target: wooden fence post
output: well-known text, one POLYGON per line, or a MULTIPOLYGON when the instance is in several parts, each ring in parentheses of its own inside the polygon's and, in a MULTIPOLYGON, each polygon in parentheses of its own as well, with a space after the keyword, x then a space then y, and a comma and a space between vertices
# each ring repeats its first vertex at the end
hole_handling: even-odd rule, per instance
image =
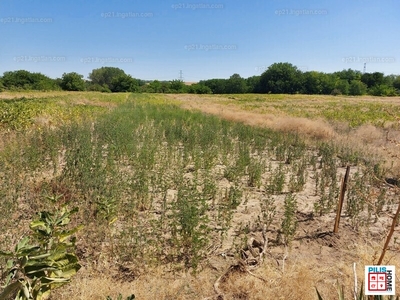
POLYGON ((335 235, 338 231, 339 223, 343 205, 344 197, 347 186, 348 177, 349 177, 350 166, 347 166, 345 176, 342 182, 341 190, 337 208, 337 212, 335 221, 334 230, 335 235))

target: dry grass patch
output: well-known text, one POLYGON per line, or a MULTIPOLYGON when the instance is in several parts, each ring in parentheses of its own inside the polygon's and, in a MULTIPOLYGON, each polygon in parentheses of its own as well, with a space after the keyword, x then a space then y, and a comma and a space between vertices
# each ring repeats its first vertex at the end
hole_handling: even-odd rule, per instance
MULTIPOLYGON (((354 282, 353 263, 356 263, 357 280, 359 291, 364 278, 364 266, 370 264, 380 251, 381 243, 366 243, 361 241, 350 245, 348 250, 332 249, 338 253, 329 259, 326 255, 322 258, 307 256, 297 256, 298 251, 295 247, 290 250, 285 262, 285 270, 282 269, 282 260, 277 261, 268 255, 260 268, 249 273, 238 268, 228 271, 230 265, 226 262, 224 270, 217 271, 213 268, 206 267, 195 275, 184 272, 170 273, 160 268, 151 270, 131 281, 118 279, 121 274, 112 269, 100 273, 87 270, 81 270, 69 286, 62 290, 56 290, 51 299, 63 300, 70 299, 84 300, 88 299, 99 300, 104 300, 107 294, 114 298, 120 293, 127 296, 133 293, 137 299, 155 299, 166 300, 179 299, 183 300, 200 299, 217 300, 218 298, 213 285, 219 277, 226 274, 220 281, 219 290, 225 300, 232 299, 260 300, 267 299, 316 299, 316 287, 326 300, 337 300, 337 293, 338 285, 344 287, 346 299, 352 299, 352 292, 354 288, 354 282)), ((396 252, 390 252, 384 263, 400 267, 400 260, 396 252)), ((395 284, 400 284, 398 277, 395 284)))
MULTIPOLYGON (((298 133, 313 138, 324 140, 332 138, 335 134, 333 127, 325 121, 321 119, 317 120, 312 120, 305 118, 285 116, 279 116, 272 114, 268 114, 242 110, 239 108, 231 104, 226 105, 217 103, 202 103, 202 99, 198 101, 189 100, 189 102, 183 101, 182 106, 185 108, 199 110, 206 113, 216 115, 230 121, 241 122, 248 125, 265 127, 284 132, 298 133)), ((177 98, 181 100, 183 98, 177 98)))

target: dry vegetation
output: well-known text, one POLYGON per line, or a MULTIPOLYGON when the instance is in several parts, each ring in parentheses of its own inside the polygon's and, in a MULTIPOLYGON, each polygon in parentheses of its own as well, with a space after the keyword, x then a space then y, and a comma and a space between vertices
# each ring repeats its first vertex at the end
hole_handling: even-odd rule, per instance
POLYGON ((384 160, 386 167, 390 168, 393 176, 400 177, 400 97, 380 97, 362 96, 358 97, 344 96, 287 95, 219 95, 215 96, 197 95, 178 95, 170 95, 170 97, 181 102, 183 107, 219 116, 225 119, 240 122, 254 126, 265 127, 284 132, 298 133, 305 137, 323 141, 333 140, 339 144, 343 144, 352 149, 374 155, 379 155, 384 160))
MULTIPOLYGON (((141 95, 58 92, 60 93, 0 94, 1 98, 9 101, 2 105, 12 113, 25 99, 31 112, 25 119, 15 115, 0 124, 1 132, 6 139, 0 147, 0 227, 4 229, 0 239, 1 248, 11 248, 24 232, 33 214, 55 204, 49 200, 57 198, 57 205, 79 206, 80 210, 74 222, 86 226, 77 236, 77 252, 82 268, 67 287, 55 291, 51 299, 104 299, 108 296, 135 294, 137 299, 316 299, 315 285, 326 299, 337 299, 337 283, 344 284, 348 298, 352 299, 353 263, 357 263, 357 274, 360 285, 364 275, 364 265, 377 263, 399 197, 399 190, 387 183, 396 183, 400 175, 399 156, 398 99, 268 95, 195 96, 191 95, 141 95), (332 233, 340 184, 347 164, 351 166, 349 185, 338 235, 332 233), (336 116, 325 114, 331 106, 336 112, 336 116), (180 107, 202 112, 191 112, 180 107), (367 114, 377 108, 376 114, 367 114)), ((400 235, 397 227, 383 263, 400 267, 400 235)))

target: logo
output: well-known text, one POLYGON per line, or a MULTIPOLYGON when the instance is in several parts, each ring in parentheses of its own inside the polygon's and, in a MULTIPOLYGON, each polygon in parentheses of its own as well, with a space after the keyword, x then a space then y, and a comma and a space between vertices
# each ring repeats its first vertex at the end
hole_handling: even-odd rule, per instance
POLYGON ((395 266, 365 266, 365 295, 395 295, 395 280, 394 282, 395 274, 395 266))

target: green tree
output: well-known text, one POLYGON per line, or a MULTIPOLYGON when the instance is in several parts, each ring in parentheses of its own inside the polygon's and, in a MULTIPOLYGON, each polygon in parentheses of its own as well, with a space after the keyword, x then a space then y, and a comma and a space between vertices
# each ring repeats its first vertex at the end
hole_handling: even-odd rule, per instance
POLYGON ((367 91, 367 87, 364 83, 359 80, 353 80, 350 82, 349 93, 351 95, 365 95, 367 91))
POLYGON ((332 93, 332 92, 335 88, 335 83, 336 85, 337 78, 335 75, 327 73, 324 73, 321 75, 321 79, 322 93, 323 94, 327 95, 332 93))
POLYGON ((314 71, 311 71, 303 73, 303 76, 302 93, 307 94, 322 94, 323 92, 323 86, 324 78, 323 78, 325 74, 320 72, 314 71))
POLYGON ((364 73, 361 78, 361 81, 366 84, 368 88, 379 85, 384 84, 384 74, 379 72, 376 72, 372 73, 364 73))
POLYGON ((386 84, 379 84, 381 85, 376 85, 370 88, 369 90, 369 94, 375 96, 394 96, 398 93, 396 93, 396 89, 392 86, 390 86, 386 84))
POLYGON ((349 94, 350 86, 349 82, 345 79, 338 79, 335 85, 335 89, 336 89, 341 92, 340 93, 344 95, 348 95, 349 94))
POLYGON ((392 74, 390 75, 384 76, 384 83, 390 86, 393 86, 393 84, 397 77, 397 76, 392 74))
POLYGON ((400 90, 400 76, 398 76, 394 79, 393 83, 393 87, 398 91, 399 94, 400 90))
POLYGON ((75 72, 70 72, 72 73, 63 73, 61 80, 60 85, 63 90, 72 91, 84 91, 85 89, 85 82, 83 79, 83 75, 81 75, 75 72))
POLYGON ((148 86, 148 88, 149 92, 158 93, 160 93, 162 90, 162 86, 160 81, 159 80, 155 80, 151 82, 150 82, 148 86))
POLYGON ((247 88, 246 81, 238 74, 234 74, 227 80, 226 84, 226 88, 225 92, 231 94, 241 94, 246 92, 247 88))
POLYGON ((109 86, 102 86, 98 84, 95 84, 89 81, 88 81, 84 84, 86 84, 86 90, 89 91, 107 92, 109 93, 112 91, 107 87, 109 86))
POLYGON ((139 81, 133 78, 129 75, 124 74, 113 78, 111 82, 109 87, 112 92, 137 92, 139 89, 139 81))
POLYGON ((246 79, 247 91, 249 93, 259 93, 260 91, 260 76, 253 76, 246 79))
POLYGON ((121 69, 114 67, 103 67, 101 68, 95 69, 89 74, 89 78, 94 85, 99 85, 105 88, 111 89, 113 79, 126 75, 124 71, 121 69))
POLYGON ((155 80, 141 87, 141 91, 143 92, 156 93, 167 93, 171 92, 171 83, 166 81, 163 81, 155 80))
POLYGON ((186 86, 182 80, 172 80, 170 83, 170 88, 169 86, 170 92, 175 93, 185 93, 187 90, 186 86))
POLYGON ((198 84, 193 84, 188 87, 188 92, 194 94, 211 94, 212 92, 210 88, 202 84, 196 83, 198 84))
POLYGON ((208 79, 210 80, 200 81, 199 84, 202 84, 206 86, 211 90, 213 94, 225 94, 227 89, 226 88, 227 80, 225 79, 208 79))
POLYGON ((332 73, 341 79, 346 80, 347 80, 349 84, 352 80, 361 80, 362 74, 360 71, 350 69, 339 71, 340 72, 336 72, 332 73))
POLYGON ((301 91, 301 78, 302 72, 295 66, 289 63, 274 63, 261 75, 260 82, 261 92, 266 93, 278 93, 293 94, 301 91))
POLYGON ((36 90, 48 91, 55 90, 60 90, 60 88, 58 84, 57 85, 57 80, 50 78, 47 76, 40 73, 33 73, 35 74, 34 79, 35 77, 35 82, 33 85, 33 89, 36 90))
POLYGON ((171 92, 170 89, 171 84, 170 82, 162 81, 161 84, 161 93, 167 93, 171 92))

